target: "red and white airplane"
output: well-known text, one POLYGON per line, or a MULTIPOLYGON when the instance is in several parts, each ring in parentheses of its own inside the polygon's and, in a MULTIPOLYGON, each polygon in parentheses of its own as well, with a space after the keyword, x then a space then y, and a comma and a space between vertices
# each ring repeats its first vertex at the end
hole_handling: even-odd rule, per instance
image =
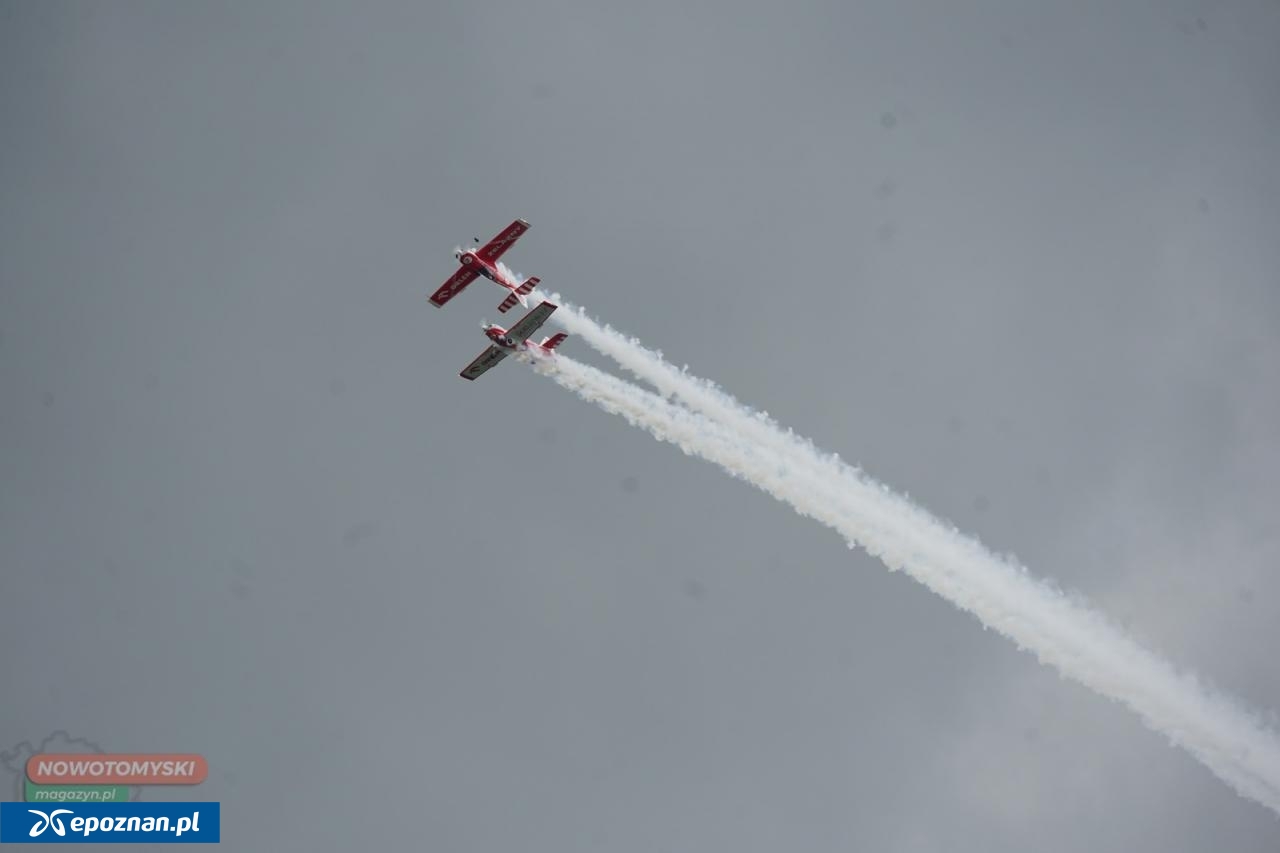
POLYGON ((461 266, 430 298, 431 304, 441 308, 479 276, 484 276, 510 292, 498 307, 499 312, 504 313, 517 303, 527 307, 526 295, 536 287, 540 280, 533 276, 522 282, 513 281, 498 265, 498 260, 531 225, 523 219, 518 219, 481 248, 456 251, 455 256, 461 266))
POLYGON ((507 330, 495 325, 484 326, 484 333, 493 343, 472 362, 459 373, 463 379, 474 380, 502 361, 506 356, 528 350, 539 354, 550 355, 568 336, 563 332, 545 338, 539 343, 534 343, 528 339, 558 307, 547 301, 543 301, 507 330))

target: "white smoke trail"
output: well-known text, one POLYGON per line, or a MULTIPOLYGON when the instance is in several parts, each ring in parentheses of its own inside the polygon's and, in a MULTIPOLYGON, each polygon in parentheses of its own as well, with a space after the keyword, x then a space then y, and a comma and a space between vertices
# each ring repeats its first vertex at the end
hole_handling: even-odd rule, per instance
POLYGON ((707 459, 842 534, 853 548, 858 543, 893 570, 900 569, 1070 678, 1134 710, 1146 724, 1192 754, 1234 790, 1280 814, 1280 740, 1255 715, 1142 647, 1088 606, 1029 576, 1022 566, 991 553, 979 543, 790 432, 784 432, 762 414, 753 413, 710 384, 680 372, 653 353, 571 308, 559 322, 664 391, 705 412, 706 417, 629 383, 566 358, 535 359, 535 367, 571 391, 691 454, 707 459))
MULTIPOLYGON (((666 361, 661 352, 647 348, 635 338, 627 336, 607 325, 603 325, 588 316, 584 309, 562 300, 559 294, 546 296, 535 290, 536 297, 549 299, 561 307, 550 319, 581 338, 599 352, 611 358, 634 376, 654 386, 663 396, 676 398, 690 408, 741 432, 764 444, 819 458, 825 464, 838 459, 837 455, 823 453, 811 442, 776 423, 766 412, 752 410, 708 380, 694 376, 666 361)), ((840 462, 845 474, 869 481, 867 476, 852 466, 840 462)))

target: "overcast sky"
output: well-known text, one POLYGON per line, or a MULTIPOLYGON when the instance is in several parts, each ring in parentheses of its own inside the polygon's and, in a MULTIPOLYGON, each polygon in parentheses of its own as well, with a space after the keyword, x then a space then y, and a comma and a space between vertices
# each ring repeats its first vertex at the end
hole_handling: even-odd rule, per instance
MULTIPOLYGON (((453 270, 452 247, 526 217, 534 226, 504 260, 916 499, 1065 588, 1080 592, 1154 648, 1261 710, 1280 709, 1280 156, 1280 5, 1274 2, 742 2, 552 3, 0 3, 0 634, 5 682, 0 749, 62 729, 114 751, 201 752, 212 769, 198 796, 221 801, 224 845, 235 850, 662 851, 1276 851, 1280 824, 1116 705, 1056 675, 939 598, 762 494, 586 405, 511 361, 472 384, 456 375, 481 349, 502 291, 481 280, 441 311, 425 299, 453 270)), ((601 363, 571 337, 564 353, 601 363)), ((191 794, 148 788, 144 800, 191 794)))

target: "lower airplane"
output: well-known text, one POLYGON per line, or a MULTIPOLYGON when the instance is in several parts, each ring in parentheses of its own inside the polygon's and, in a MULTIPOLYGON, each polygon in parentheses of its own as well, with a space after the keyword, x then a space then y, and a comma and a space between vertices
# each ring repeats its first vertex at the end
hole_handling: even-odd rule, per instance
POLYGON ((517 303, 527 307, 526 295, 536 287, 540 280, 533 276, 522 282, 510 280, 498 265, 498 260, 530 226, 524 219, 518 219, 481 248, 455 251, 455 257, 461 266, 430 298, 431 304, 441 308, 479 276, 484 276, 510 292, 498 307, 499 312, 504 313, 517 303))
POLYGON ((509 329, 494 325, 484 326, 484 333, 493 343, 472 362, 459 373, 463 379, 474 380, 502 361, 506 356, 527 350, 549 355, 567 338, 567 334, 561 333, 545 338, 538 344, 529 340, 558 306, 544 300, 509 329))

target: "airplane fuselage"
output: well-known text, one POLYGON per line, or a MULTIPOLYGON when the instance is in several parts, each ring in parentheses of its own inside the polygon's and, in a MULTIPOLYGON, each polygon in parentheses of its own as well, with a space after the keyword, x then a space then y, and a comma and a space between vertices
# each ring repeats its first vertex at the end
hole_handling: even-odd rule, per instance
POLYGON ((499 326, 492 325, 485 328, 485 334, 490 340, 492 344, 514 354, 527 349, 531 351, 539 351, 545 353, 552 352, 548 348, 530 339, 521 342, 515 340, 508 335, 506 330, 499 326))
POLYGON ((521 348, 518 343, 508 336, 506 330, 499 326, 490 326, 485 329, 486 335, 494 345, 512 352, 517 352, 521 348))
POLYGON ((458 255, 458 261, 464 267, 469 268, 492 281, 508 289, 515 289, 516 284, 507 280, 496 266, 485 261, 472 251, 466 251, 458 255))

